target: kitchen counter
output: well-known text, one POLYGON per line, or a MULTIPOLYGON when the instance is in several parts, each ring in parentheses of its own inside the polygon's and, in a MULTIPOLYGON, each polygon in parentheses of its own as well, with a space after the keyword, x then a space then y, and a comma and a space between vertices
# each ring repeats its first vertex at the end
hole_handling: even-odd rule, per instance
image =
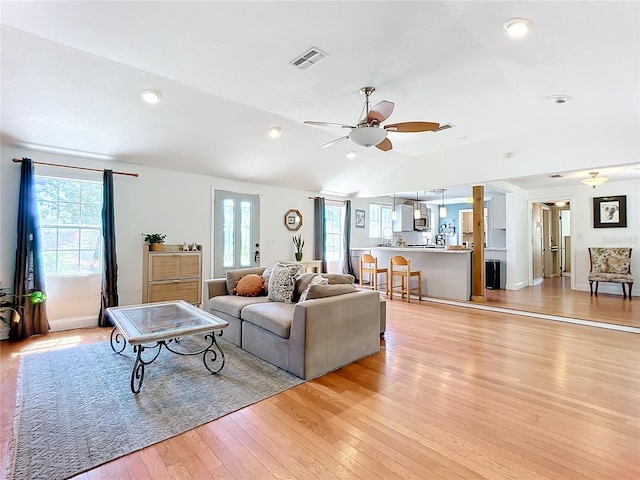
POLYGON ((421 270, 422 282, 422 291, 425 296, 467 301, 471 299, 471 250, 448 250, 444 248, 410 247, 370 247, 371 254, 378 258, 378 267, 389 267, 391 258, 396 255, 401 255, 410 260, 412 270, 421 270))

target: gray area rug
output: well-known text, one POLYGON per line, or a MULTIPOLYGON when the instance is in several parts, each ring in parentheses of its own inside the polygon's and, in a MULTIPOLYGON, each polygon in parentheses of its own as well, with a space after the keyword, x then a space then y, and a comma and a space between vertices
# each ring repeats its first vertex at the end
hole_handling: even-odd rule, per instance
POLYGON ((9 479, 62 479, 70 477, 132 452, 174 436, 266 398, 304 381, 226 342, 219 340, 226 357, 226 364, 220 373, 212 375, 204 367, 201 356, 185 357, 175 355, 163 349, 157 360, 146 368, 141 392, 135 396, 130 389, 130 378, 134 360, 133 347, 127 346, 122 356, 115 353, 107 342, 22 356, 18 376, 16 417, 12 441, 9 479))

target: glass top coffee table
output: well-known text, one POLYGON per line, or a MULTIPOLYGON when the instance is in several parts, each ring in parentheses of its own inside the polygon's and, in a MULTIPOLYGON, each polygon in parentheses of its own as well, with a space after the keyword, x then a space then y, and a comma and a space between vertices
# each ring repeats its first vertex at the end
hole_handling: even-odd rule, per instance
POLYGON ((218 373, 223 368, 225 361, 224 354, 216 340, 216 330, 218 336, 222 336, 222 329, 229 325, 227 322, 182 300, 108 308, 104 311, 114 324, 110 340, 112 349, 117 353, 121 353, 128 343, 133 346, 136 357, 131 376, 131 390, 137 394, 143 383, 145 366, 151 364, 159 355, 163 347, 173 353, 180 355, 202 355, 205 367, 213 374, 218 373), (191 336, 203 333, 208 345, 196 351, 185 351, 180 348, 179 337, 191 336), (143 358, 143 352, 149 350, 153 351, 147 358, 143 358))

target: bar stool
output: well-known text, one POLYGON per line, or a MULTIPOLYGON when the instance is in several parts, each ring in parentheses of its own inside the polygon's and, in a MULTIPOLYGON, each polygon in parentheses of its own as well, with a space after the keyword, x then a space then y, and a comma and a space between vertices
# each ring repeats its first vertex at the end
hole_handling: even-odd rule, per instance
POLYGON ((373 288, 373 290, 378 290, 378 274, 385 274, 385 294, 388 290, 388 269, 384 268, 378 268, 377 258, 369 254, 363 254, 360 258, 360 276, 359 283, 361 288, 373 288), (363 285, 363 274, 369 274, 371 277, 369 285, 363 285))
POLYGON ((406 293, 407 299, 407 303, 410 303, 411 289, 411 277, 417 277, 418 284, 413 290, 418 289, 418 298, 421 302, 422 293, 421 270, 411 270, 410 260, 398 255, 391 258, 389 270, 390 274, 390 282, 388 291, 390 300, 393 300, 393 293, 396 292, 401 293, 403 299, 406 293), (401 277, 401 284, 398 290, 394 284, 395 277, 401 277))

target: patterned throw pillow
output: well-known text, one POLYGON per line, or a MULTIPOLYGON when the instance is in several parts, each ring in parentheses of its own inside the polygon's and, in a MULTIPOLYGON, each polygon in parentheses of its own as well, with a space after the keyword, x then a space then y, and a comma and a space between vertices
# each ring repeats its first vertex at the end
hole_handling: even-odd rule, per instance
POLYGON ((256 274, 249 274, 242 277, 237 283, 235 289, 235 293, 242 296, 251 297, 257 296, 262 291, 263 287, 263 276, 256 274))
POLYGON ((275 302, 292 303, 292 299, 295 286, 295 278, 301 266, 294 264, 290 265, 276 264, 273 268, 269 279, 268 290, 268 299, 275 302))
POLYGON ((329 280, 319 275, 315 275, 311 280, 308 285, 300 296, 299 302, 302 302, 306 300, 310 290, 312 286, 317 285, 327 285, 329 284, 329 280))

